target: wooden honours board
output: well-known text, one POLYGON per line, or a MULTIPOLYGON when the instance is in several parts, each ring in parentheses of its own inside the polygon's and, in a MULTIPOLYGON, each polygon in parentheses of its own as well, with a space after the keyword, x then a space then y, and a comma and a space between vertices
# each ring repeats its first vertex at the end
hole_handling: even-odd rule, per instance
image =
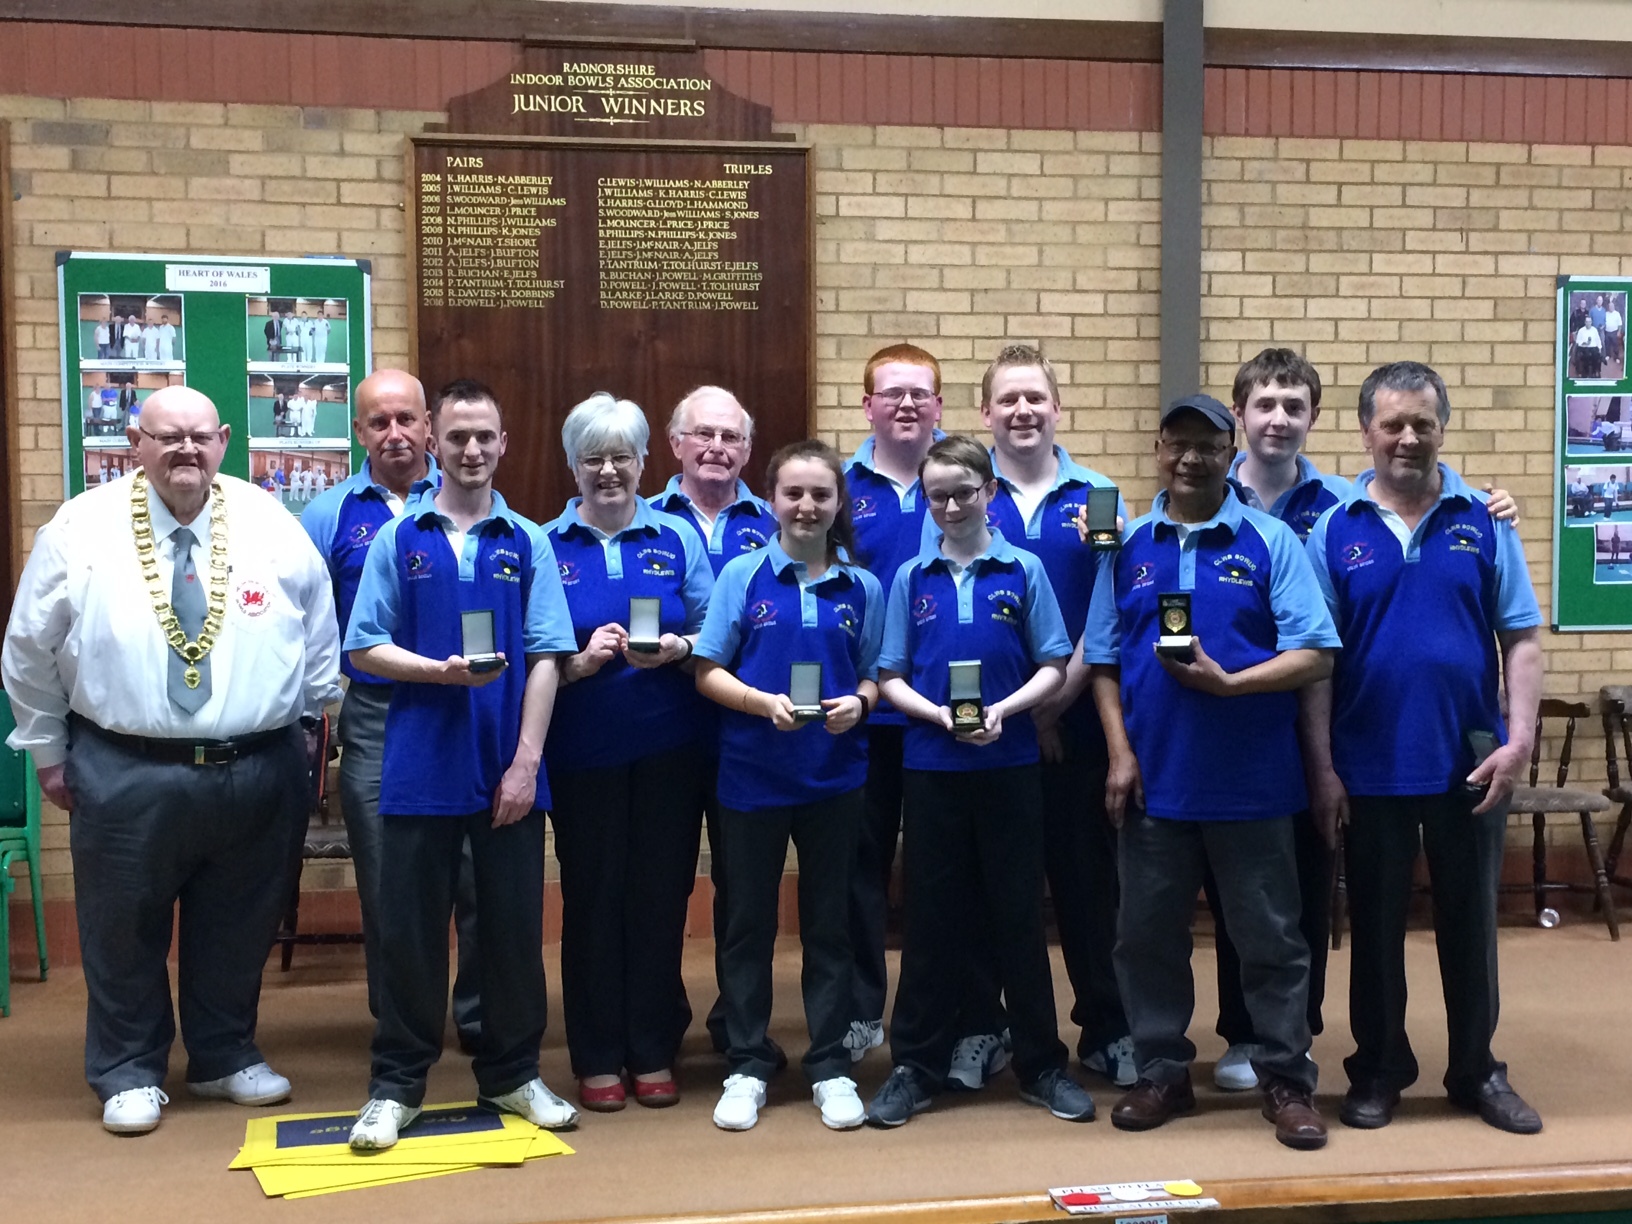
POLYGON ((475 377, 493 386, 503 406, 509 446, 497 484, 517 510, 541 520, 553 518, 576 491, 560 445, 560 425, 573 405, 599 389, 633 400, 644 408, 653 433, 641 492, 654 493, 679 469, 664 435, 670 411, 683 395, 700 384, 732 389, 756 419, 754 454, 744 475, 758 491, 765 461, 778 446, 806 436, 813 397, 813 319, 808 148, 781 142, 728 142, 432 135, 414 138, 409 189, 412 248, 411 323, 419 374, 429 392, 457 377, 475 377))

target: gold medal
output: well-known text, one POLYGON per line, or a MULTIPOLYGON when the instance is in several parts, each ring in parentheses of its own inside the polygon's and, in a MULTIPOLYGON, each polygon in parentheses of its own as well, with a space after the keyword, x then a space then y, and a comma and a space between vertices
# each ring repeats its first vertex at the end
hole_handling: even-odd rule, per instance
POLYGON ((1163 610, 1162 621, 1165 629, 1169 632, 1175 634, 1185 632, 1188 628, 1188 617, 1184 608, 1177 606, 1171 606, 1163 610))
POLYGON ((188 689, 196 689, 201 681, 201 674, 198 668, 190 665, 185 670, 183 674, 183 680, 188 689))

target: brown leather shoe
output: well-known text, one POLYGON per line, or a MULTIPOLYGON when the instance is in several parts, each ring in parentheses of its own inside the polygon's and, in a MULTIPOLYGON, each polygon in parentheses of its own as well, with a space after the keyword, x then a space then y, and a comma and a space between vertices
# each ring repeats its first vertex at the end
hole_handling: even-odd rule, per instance
POLYGON ((1327 1129, 1308 1092, 1286 1080, 1272 1079, 1265 1085, 1263 1116, 1275 1124, 1277 1140, 1292 1149, 1312 1150, 1324 1147, 1327 1141, 1327 1129))
POLYGON ((1176 1114, 1192 1111, 1196 1106, 1190 1079, 1188 1075, 1178 1084, 1160 1084, 1142 1078, 1113 1107, 1111 1118, 1114 1127, 1131 1131, 1144 1131, 1159 1127, 1176 1114))

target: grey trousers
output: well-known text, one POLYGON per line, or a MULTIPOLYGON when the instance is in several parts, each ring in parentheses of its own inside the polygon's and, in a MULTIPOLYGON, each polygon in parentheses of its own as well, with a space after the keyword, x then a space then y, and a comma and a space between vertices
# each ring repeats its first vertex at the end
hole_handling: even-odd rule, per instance
MULTIPOLYGON (((380 934, 382 823, 379 810, 385 724, 393 685, 351 683, 341 709, 338 733, 342 751, 339 775, 343 813, 351 849, 362 917, 370 1013, 378 1019, 381 965, 380 934)), ((458 946, 458 967, 452 994, 453 1017, 462 1043, 473 1048, 480 1040, 481 1020, 474 871, 469 840, 464 840, 453 914, 458 946)))
POLYGON ((72 722, 65 780, 74 797, 70 834, 80 944, 88 997, 85 1060, 87 1081, 103 1102, 125 1090, 163 1084, 176 1029, 166 962, 179 901, 179 1015, 189 1083, 219 1079, 265 1060, 254 1041, 262 973, 286 901, 306 817, 309 773, 301 730, 233 764, 200 766, 154 761, 76 718, 72 722))
POLYGON ((1259 1043, 1252 1063, 1260 1076, 1284 1079, 1312 1093, 1318 1070, 1308 1056, 1312 1041, 1306 1015, 1310 953, 1298 927, 1301 910, 1291 817, 1240 821, 1186 821, 1161 819, 1130 812, 1119 835, 1119 859, 1122 887, 1114 959, 1141 1077, 1163 1085, 1183 1082, 1197 1051, 1185 1034, 1193 1014, 1192 931, 1197 899, 1207 867, 1213 870, 1226 920, 1240 957, 1242 991, 1259 1043))

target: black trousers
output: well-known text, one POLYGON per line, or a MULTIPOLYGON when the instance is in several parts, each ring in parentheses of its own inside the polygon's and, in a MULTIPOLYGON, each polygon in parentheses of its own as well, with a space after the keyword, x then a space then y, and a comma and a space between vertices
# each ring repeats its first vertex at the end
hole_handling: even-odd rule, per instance
POLYGON ((1455 792, 1422 796, 1350 796, 1351 818, 1346 840, 1346 873, 1351 934, 1350 1023, 1358 1048, 1344 1063, 1351 1083, 1377 1083, 1396 1091, 1415 1083, 1419 1068, 1405 1030, 1407 990, 1404 944, 1414 868, 1419 846, 1427 855, 1441 983, 1447 1012, 1449 1061, 1444 1086, 1455 1095, 1470 1095, 1503 1064, 1496 1062, 1491 1047, 1499 1010, 1496 892, 1504 850, 1507 804, 1475 817, 1470 810, 1476 801, 1455 792))
MULTIPOLYGON (((713 760, 707 766, 708 783, 704 811, 704 825, 709 851, 709 877, 712 890, 711 921, 715 948, 715 963, 716 997, 706 1017, 705 1024, 716 1052, 724 1053, 729 1046, 724 995, 725 974, 722 956, 729 911, 727 899, 727 876, 725 865, 727 849, 717 792, 718 760, 713 760)), ((682 987, 682 1005, 689 1011, 689 1002, 682 987)))
POLYGON ((178 990, 181 1033, 188 1056, 188 1082, 220 1079, 264 1060, 255 1039, 262 973, 288 894, 306 816, 310 773, 299 727, 290 727, 286 739, 227 766, 159 763, 109 738, 90 723, 72 718, 65 779, 76 801, 69 826, 77 921, 87 993, 85 1067, 87 1081, 103 1102, 125 1090, 163 1084, 176 1029, 166 958, 179 902, 178 990))
POLYGON ((801 1064, 811 1084, 849 1073, 851 1059, 843 1043, 852 1017, 853 960, 849 939, 849 886, 864 795, 859 789, 809 804, 748 812, 721 809, 722 830, 729 848, 726 860, 731 903, 723 945, 722 997, 729 1035, 728 1060, 731 1072, 769 1081, 776 1069, 777 1051, 768 1038, 780 891, 790 837, 797 850, 800 938, 802 951, 801 990, 811 1044, 801 1064))
MULTIPOLYGON (((1103 739, 1086 742, 1068 726, 1060 727, 1065 760, 1041 763, 1045 870, 1064 962, 1073 991, 1072 1022, 1079 1027, 1078 1053, 1083 1057, 1129 1034, 1117 980, 1114 959, 1119 891, 1115 832, 1105 814, 1104 799, 1107 763, 1103 739)), ((987 955, 975 964, 971 996, 965 1003, 959 1030, 963 1036, 1001 1032, 1009 1023, 998 997, 996 952, 987 938, 987 955)))
POLYGON ((892 1061, 911 1067, 937 1086, 943 1082, 958 1034, 958 1007, 970 996, 979 918, 984 903, 1012 1032, 1016 1075, 1026 1084, 1048 1069, 1063 1069, 1068 1055, 1058 1033, 1043 913, 1043 799, 1038 765, 972 771, 903 770, 906 925, 900 976, 891 1027, 892 1061))
POLYGON ((851 877, 849 910, 850 938, 854 959, 854 1020, 882 1020, 888 987, 885 942, 888 913, 888 890, 902 824, 902 771, 904 727, 881 724, 868 726, 868 769, 861 822, 857 833, 855 867, 851 877))
MULTIPOLYGON (((353 683, 348 688, 340 714, 338 734, 342 750, 339 773, 342 808, 352 858, 362 920, 370 1013, 377 1018, 380 968, 380 916, 382 819, 379 810, 385 724, 394 685, 353 683)), ((461 1039, 474 1045, 480 1037, 480 1006, 474 869, 468 839, 463 849, 454 912, 459 964, 453 987, 453 1014, 461 1039)))
MULTIPOLYGON (((1335 853, 1321 836, 1308 812, 1293 816, 1294 849, 1301 908, 1299 928, 1310 952, 1310 962, 1307 1019, 1312 1036, 1323 1032, 1322 1015, 1331 921, 1331 894, 1335 853)), ((1213 870, 1209 864, 1202 886, 1215 923, 1219 1019, 1215 1030, 1231 1046, 1257 1043, 1241 984, 1241 959, 1228 930, 1213 870)))
POLYGON ((696 748, 688 747, 608 768, 551 771, 552 812, 563 899, 562 957, 563 1003, 568 1047, 575 1076, 651 1073, 671 1068, 692 1015, 684 990, 681 966, 688 900, 695 881, 707 776, 696 748))
POLYGON ((428 1072, 440 1054, 448 1005, 448 939, 465 839, 469 839, 478 897, 477 930, 483 1021, 473 1068, 480 1094, 490 1098, 515 1090, 538 1076, 539 1046, 546 1026, 547 1000, 542 955, 544 815, 536 810, 515 823, 494 829, 490 810, 461 817, 384 815, 382 852, 380 1013, 372 1048, 373 1062, 369 1097, 421 1106, 428 1072))

